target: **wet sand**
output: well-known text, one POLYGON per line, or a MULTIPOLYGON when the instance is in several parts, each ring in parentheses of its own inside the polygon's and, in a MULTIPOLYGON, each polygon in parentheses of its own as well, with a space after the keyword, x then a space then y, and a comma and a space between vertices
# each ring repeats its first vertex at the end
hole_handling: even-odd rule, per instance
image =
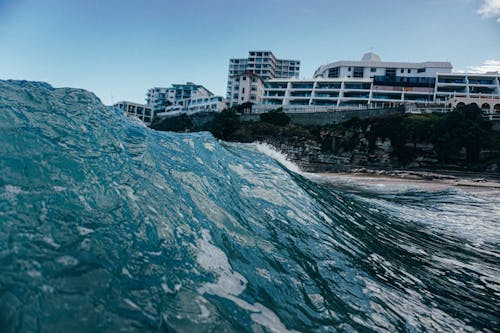
POLYGON ((376 187, 384 186, 405 187, 419 187, 424 189, 437 191, 452 187, 456 187, 470 192, 485 191, 500 192, 500 181, 495 179, 475 178, 453 176, 434 173, 423 172, 421 173, 399 171, 401 172, 393 172, 389 175, 382 172, 338 172, 316 173, 306 173, 311 180, 320 181, 326 181, 330 183, 338 183, 346 185, 350 184, 365 185, 376 187))

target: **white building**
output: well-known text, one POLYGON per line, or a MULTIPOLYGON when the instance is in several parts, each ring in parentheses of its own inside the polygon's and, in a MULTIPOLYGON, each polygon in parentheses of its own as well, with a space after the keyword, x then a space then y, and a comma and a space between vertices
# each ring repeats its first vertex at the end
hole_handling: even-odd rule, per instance
MULTIPOLYGON (((454 97, 465 97, 471 99, 478 99, 477 103, 480 107, 485 103, 480 103, 480 99, 489 98, 494 100, 500 96, 499 79, 499 73, 479 74, 471 74, 451 73, 452 67, 449 62, 429 62, 415 63, 393 62, 382 62, 378 56, 372 53, 364 54, 362 61, 341 61, 322 66, 317 69, 313 79, 307 80, 300 80, 296 78, 266 80, 262 104, 276 106, 289 106, 299 108, 324 107, 382 107, 413 103, 444 106, 449 105, 449 100, 454 97)), ((490 105, 490 110, 495 110, 495 105, 490 105)))
POLYGON ((236 58, 230 59, 229 66, 228 77, 227 96, 228 104, 232 106, 250 101, 251 94, 245 93, 241 96, 237 90, 232 87, 240 83, 240 76, 249 73, 257 75, 263 80, 267 80, 275 78, 285 78, 298 77, 300 70, 300 61, 296 60, 289 60, 277 59, 271 51, 265 50, 261 51, 249 51, 249 55, 248 58, 236 58))
POLYGON ((113 105, 123 111, 127 115, 135 116, 142 120, 145 124, 149 126, 153 119, 153 112, 152 108, 146 105, 127 101, 120 101, 113 105))
POLYGON ((451 63, 447 62, 421 62, 417 63, 405 62, 387 62, 381 61, 380 57, 374 53, 370 52, 363 55, 361 61, 340 61, 321 66, 314 73, 314 78, 373 78, 376 76, 401 77, 435 77, 437 73, 451 73, 452 69, 451 63))
POLYGON ((245 102, 260 103, 262 102, 262 98, 264 94, 264 83, 263 79, 259 76, 250 72, 246 72, 238 75, 236 75, 232 78, 232 82, 230 88, 231 90, 227 92, 231 98, 231 107, 245 102))
POLYGON ((201 85, 195 84, 192 82, 188 82, 185 84, 172 84, 170 88, 155 87, 148 90, 146 100, 148 105, 153 109, 155 113, 164 111, 168 107, 179 103, 184 100, 192 98, 196 96, 201 97, 209 97, 214 95, 210 91, 201 85))
POLYGON ((188 113, 189 114, 200 112, 220 112, 226 108, 226 102, 224 98, 220 96, 212 96, 208 97, 202 96, 194 96, 193 98, 187 99, 180 102, 174 105, 167 107, 164 112, 156 114, 160 117, 167 115, 172 112, 188 113))

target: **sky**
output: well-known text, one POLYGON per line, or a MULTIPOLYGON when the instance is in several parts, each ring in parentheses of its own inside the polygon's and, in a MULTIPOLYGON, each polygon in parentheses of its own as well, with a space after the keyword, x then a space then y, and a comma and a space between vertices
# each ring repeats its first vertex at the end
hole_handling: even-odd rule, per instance
POLYGON ((233 0, 0 0, 0 79, 23 79, 47 82, 56 87, 77 87, 92 91, 106 104, 126 100, 145 103, 146 89, 191 81, 203 85, 215 94, 225 96, 229 58, 247 58, 249 50, 271 50, 278 58, 301 60, 300 78, 310 78, 318 66, 340 60, 359 60, 365 52, 372 50, 385 61, 451 61, 455 71, 485 71, 500 70, 500 0, 233 0))

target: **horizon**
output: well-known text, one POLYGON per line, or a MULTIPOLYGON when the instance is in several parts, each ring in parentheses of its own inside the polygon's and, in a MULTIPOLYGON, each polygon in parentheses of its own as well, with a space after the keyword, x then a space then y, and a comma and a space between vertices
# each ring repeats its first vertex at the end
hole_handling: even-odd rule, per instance
POLYGON ((301 60, 300 78, 310 79, 318 66, 341 60, 359 60, 364 53, 371 51, 379 55, 383 61, 413 62, 434 61, 450 61, 454 72, 483 72, 500 70, 500 44, 492 42, 500 39, 500 0, 426 0, 418 3, 385 0, 374 3, 318 0, 305 4, 295 0, 256 1, 250 11, 245 4, 221 0, 209 2, 151 1, 147 4, 113 1, 73 1, 69 3, 58 0, 0 0, 0 43, 7 51, 0 54, 0 78, 43 81, 55 87, 75 87, 92 91, 107 105, 123 100, 144 103, 147 89, 154 87, 168 87, 172 84, 190 82, 202 85, 215 94, 226 97, 229 58, 247 58, 249 50, 271 50, 277 58, 301 60))

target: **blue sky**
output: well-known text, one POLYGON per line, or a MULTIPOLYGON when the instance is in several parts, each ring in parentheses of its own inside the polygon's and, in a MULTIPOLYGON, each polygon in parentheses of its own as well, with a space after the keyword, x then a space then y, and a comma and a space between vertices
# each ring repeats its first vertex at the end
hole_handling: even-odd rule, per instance
POLYGON ((31 0, 0 0, 0 79, 23 79, 45 81, 57 87, 67 86, 84 88, 93 91, 107 104, 121 100, 143 102, 147 88, 191 81, 204 85, 216 94, 225 95, 229 58, 246 57, 249 49, 270 49, 279 57, 301 60, 301 77, 310 77, 319 65, 338 60, 355 60, 371 49, 387 61, 450 61, 456 70, 471 70, 500 69, 500 0, 244 0, 31 0))

